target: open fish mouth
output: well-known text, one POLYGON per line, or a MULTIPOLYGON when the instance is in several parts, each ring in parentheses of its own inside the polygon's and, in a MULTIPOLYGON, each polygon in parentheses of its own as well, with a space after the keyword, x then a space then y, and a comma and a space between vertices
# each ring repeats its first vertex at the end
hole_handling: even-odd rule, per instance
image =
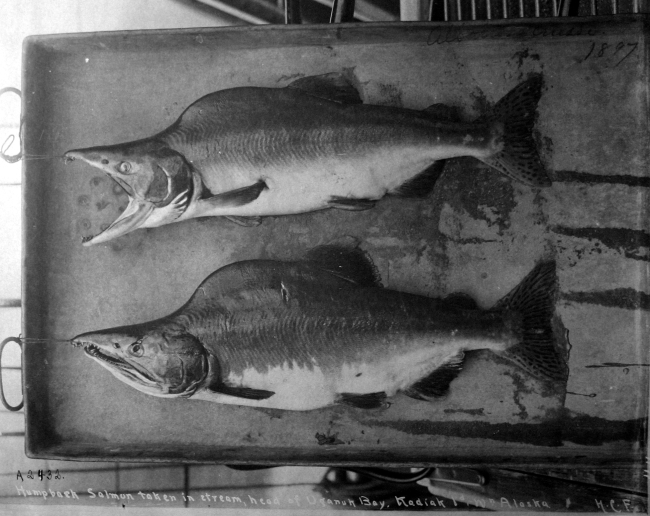
MULTIPOLYGON (((125 171, 121 176, 119 170, 113 170, 111 163, 115 161, 114 157, 109 160, 106 156, 107 150, 99 148, 68 150, 64 155, 64 163, 68 163, 79 160, 101 170, 116 184, 125 191, 129 198, 129 203, 121 214, 107 227, 96 234, 82 237, 83 246, 88 246, 103 243, 137 229, 145 224, 156 207, 154 203, 155 199, 150 199, 142 196, 151 188, 151 184, 145 185, 144 192, 139 192, 136 186, 138 174, 134 172, 131 176, 136 179, 128 180, 123 175, 130 173, 125 171), (131 180, 136 182, 131 184, 131 180)), ((161 172, 158 189, 164 189, 169 196, 170 187, 168 176, 161 172)), ((128 164, 131 171, 131 165, 123 161, 123 164, 128 164)))
POLYGON ((142 226, 149 217, 155 208, 154 204, 150 202, 142 200, 137 200, 130 196, 129 203, 126 208, 118 218, 104 230, 95 235, 86 236, 82 237, 82 243, 87 246, 106 242, 112 239, 130 232, 142 226))
POLYGON ((120 358, 103 352, 99 347, 91 343, 82 343, 86 355, 97 360, 114 373, 119 372, 128 379, 146 386, 154 386, 158 387, 158 382, 145 370, 141 370, 136 368, 131 364, 120 358))

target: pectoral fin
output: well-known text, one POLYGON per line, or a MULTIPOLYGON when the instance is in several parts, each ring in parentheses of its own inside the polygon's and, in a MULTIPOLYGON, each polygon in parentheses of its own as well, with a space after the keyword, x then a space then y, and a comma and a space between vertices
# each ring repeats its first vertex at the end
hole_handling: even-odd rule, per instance
POLYGON ((128 205, 124 211, 107 229, 90 239, 84 241, 83 245, 88 246, 108 241, 112 239, 132 231, 143 225, 155 208, 154 204, 148 201, 131 199, 128 205))
POLYGON ((264 400, 269 398, 275 394, 275 392, 266 390, 243 387, 233 387, 222 383, 208 387, 213 392, 235 397, 252 400, 264 400))
POLYGON ((175 197, 170 203, 165 206, 157 208, 156 211, 149 220, 146 227, 156 227, 173 222, 184 213, 188 206, 190 201, 189 192, 186 190, 175 197))
POLYGON ((205 203, 209 204, 211 208, 220 208, 237 207, 245 205, 253 201, 258 198, 262 191, 268 188, 265 182, 261 180, 250 186, 245 187, 225 192, 201 199, 201 203, 205 203))

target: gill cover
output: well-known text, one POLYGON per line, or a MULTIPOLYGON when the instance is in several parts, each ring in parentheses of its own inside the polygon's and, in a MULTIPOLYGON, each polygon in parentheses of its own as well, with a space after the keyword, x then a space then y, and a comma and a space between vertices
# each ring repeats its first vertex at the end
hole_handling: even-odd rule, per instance
POLYGON ((71 340, 75 346, 83 346, 85 353, 111 372, 115 377, 134 388, 147 394, 162 397, 189 397, 194 393, 209 374, 209 361, 207 352, 198 340, 192 335, 171 329, 156 329, 143 332, 137 332, 125 327, 81 334, 71 340))
POLYGON ((193 180, 191 167, 182 155, 161 142, 154 140, 142 140, 110 146, 101 146, 71 150, 64 154, 66 162, 80 160, 104 172, 123 188, 129 197, 129 204, 121 215, 103 232, 85 241, 83 245, 92 245, 107 241, 130 232, 140 227, 152 227, 171 222, 180 216, 188 206, 193 193, 193 180))

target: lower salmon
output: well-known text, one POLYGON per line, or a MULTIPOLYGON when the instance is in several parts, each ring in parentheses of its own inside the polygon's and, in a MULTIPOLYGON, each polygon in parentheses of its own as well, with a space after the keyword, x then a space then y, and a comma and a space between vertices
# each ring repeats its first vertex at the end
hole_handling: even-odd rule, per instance
POLYGON ((556 279, 554 262, 539 263, 521 283, 489 310, 481 310, 468 298, 459 296, 437 299, 382 288, 375 268, 364 252, 354 245, 326 245, 311 250, 302 261, 290 262, 259 260, 237 262, 219 269, 205 280, 185 305, 170 315, 151 322, 85 333, 74 338, 72 342, 123 382, 147 394, 164 397, 182 397, 230 404, 290 410, 311 410, 341 403, 362 409, 382 407, 398 393, 423 401, 434 400, 447 392, 449 385, 461 372, 466 351, 486 349, 508 360, 514 367, 542 380, 554 382, 566 379, 567 367, 555 344, 552 326, 556 279))

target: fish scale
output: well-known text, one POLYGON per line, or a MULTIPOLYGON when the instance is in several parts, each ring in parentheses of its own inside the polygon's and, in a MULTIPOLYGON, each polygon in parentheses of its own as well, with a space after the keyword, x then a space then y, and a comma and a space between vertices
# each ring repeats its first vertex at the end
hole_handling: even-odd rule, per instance
MULTIPOLYGON (((381 351, 382 341, 379 337, 389 334, 399 341, 406 339, 413 342, 421 337, 427 346, 435 332, 445 332, 463 326, 463 332, 471 336, 475 323, 466 321, 463 313, 451 311, 445 320, 432 319, 427 316, 440 304, 435 299, 425 303, 422 298, 392 293, 386 296, 383 289, 358 289, 339 279, 332 278, 326 273, 319 273, 314 280, 301 279, 301 267, 288 267, 282 274, 295 279, 293 283, 287 282, 293 308, 284 306, 279 292, 265 289, 258 302, 253 303, 251 310, 241 310, 227 319, 215 336, 215 353, 227 352, 235 356, 246 356, 258 369, 283 365, 273 360, 263 343, 279 339, 284 347, 294 351, 293 356, 301 357, 301 363, 310 363, 303 356, 310 356, 320 363, 329 365, 330 354, 338 360, 342 357, 351 362, 359 360, 359 349, 368 349, 358 345, 360 341, 375 342, 373 354, 381 351), (320 291, 314 294, 309 287, 312 281, 319 281, 320 291), (302 294, 306 290, 311 293, 308 299, 302 294), (332 303, 332 299, 339 299, 338 303, 332 303), (343 291, 345 302, 340 300, 343 291), (260 310, 258 303, 266 308, 260 310), (321 355, 320 350, 327 350, 321 355)), ((188 329, 191 334, 204 335, 203 325, 213 329, 213 315, 207 319, 195 318, 188 329)), ((490 314, 483 313, 478 322, 485 336, 491 321, 501 327, 502 321, 490 314)), ((230 366, 240 372, 251 363, 229 360, 230 366)), ((365 360, 373 360, 369 355, 365 360)))
POLYGON ((338 403, 365 409, 382 407, 385 399, 400 392, 418 400, 429 401, 444 394, 455 377, 461 372, 464 352, 483 348, 506 358, 513 366, 545 381, 566 381, 566 364, 555 347, 552 324, 554 295, 556 291, 555 264, 540 263, 521 283, 490 310, 481 310, 456 299, 436 299, 381 288, 374 266, 363 252, 351 244, 313 249, 304 261, 288 262, 257 260, 238 262, 219 269, 205 280, 186 304, 170 315, 152 322, 85 333, 71 339, 74 345, 83 346, 89 356, 130 386, 154 396, 191 398, 221 403, 291 410, 310 410, 338 403))

